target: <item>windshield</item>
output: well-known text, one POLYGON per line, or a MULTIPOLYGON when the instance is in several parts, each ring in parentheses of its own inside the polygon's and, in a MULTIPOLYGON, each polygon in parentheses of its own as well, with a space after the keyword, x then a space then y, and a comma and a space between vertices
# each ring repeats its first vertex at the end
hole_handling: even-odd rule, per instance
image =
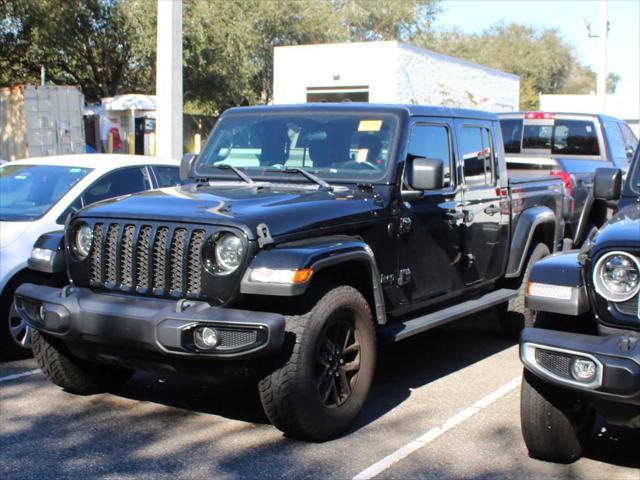
POLYGON ((40 165, 9 164, 0 165, 0 221, 30 221, 40 218, 66 193, 91 170, 86 168, 40 165))
POLYGON ((254 179, 284 180, 291 181, 292 177, 277 173, 290 168, 301 168, 329 181, 360 181, 372 182, 384 180, 389 163, 397 122, 395 116, 376 113, 363 114, 341 113, 304 113, 246 114, 223 117, 217 125, 199 158, 196 167, 197 175, 203 177, 229 177, 232 173, 215 168, 220 164, 236 167, 254 179))

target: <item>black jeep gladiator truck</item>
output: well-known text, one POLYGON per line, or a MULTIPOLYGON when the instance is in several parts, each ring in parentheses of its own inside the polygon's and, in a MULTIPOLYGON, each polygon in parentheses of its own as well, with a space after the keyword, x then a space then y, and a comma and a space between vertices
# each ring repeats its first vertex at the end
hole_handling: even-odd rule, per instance
POLYGON ((437 107, 339 104, 234 108, 223 113, 199 156, 186 154, 182 166, 183 186, 125 196, 85 208, 69 219, 65 232, 64 251, 71 285, 61 289, 25 284, 15 294, 19 313, 34 329, 34 355, 46 376, 70 392, 91 393, 126 383, 136 368, 234 379, 243 371, 255 375, 265 412, 274 425, 290 436, 318 442, 338 436, 347 429, 363 406, 373 378, 377 337, 397 341, 483 309, 500 306, 507 319, 526 314, 521 284, 534 261, 560 248, 563 236, 565 197, 562 180, 550 177, 508 181, 498 119, 494 114, 437 107), (503 307, 510 300, 513 316, 503 307))
POLYGON ((597 169, 594 178, 594 199, 609 204, 618 200, 617 213, 594 235, 590 237, 581 249, 547 257, 535 264, 530 275, 526 300, 527 305, 539 312, 532 328, 525 328, 521 335, 520 354, 525 367, 521 400, 521 420, 524 439, 531 456, 544 460, 566 463, 573 462, 582 455, 584 442, 591 433, 596 412, 609 423, 640 429, 640 152, 636 151, 634 160, 621 192, 621 171, 610 168, 597 169))

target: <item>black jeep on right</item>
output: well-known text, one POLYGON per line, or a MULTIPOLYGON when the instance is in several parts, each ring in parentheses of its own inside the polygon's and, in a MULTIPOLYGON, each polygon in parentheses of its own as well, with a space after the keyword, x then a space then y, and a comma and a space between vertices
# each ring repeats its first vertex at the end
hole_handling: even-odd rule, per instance
POLYGON ((525 366, 521 398, 521 421, 524 440, 531 456, 542 460, 565 463, 573 462, 582 455, 584 442, 592 430, 596 412, 608 423, 640 429, 640 158, 637 150, 623 187, 620 170, 609 168, 596 169, 594 180, 594 198, 612 207, 617 201, 617 213, 597 231, 591 234, 581 249, 550 256, 536 263, 529 278, 525 302, 528 307, 538 312, 533 327, 523 329, 520 342, 520 357, 525 366))

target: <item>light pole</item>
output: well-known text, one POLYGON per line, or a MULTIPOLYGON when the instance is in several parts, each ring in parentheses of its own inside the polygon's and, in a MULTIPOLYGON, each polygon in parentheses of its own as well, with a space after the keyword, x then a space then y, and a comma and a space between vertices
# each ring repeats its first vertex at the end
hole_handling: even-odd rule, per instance
POLYGON ((607 14, 607 0, 600 0, 599 30, 598 49, 597 87, 596 88, 596 92, 599 97, 601 105, 602 113, 605 113, 607 89, 607 40, 609 28, 607 14))
POLYGON ((157 100, 156 121, 156 155, 160 157, 180 159, 182 155, 183 145, 183 93, 182 70, 182 0, 158 0, 156 68, 156 96, 157 100))

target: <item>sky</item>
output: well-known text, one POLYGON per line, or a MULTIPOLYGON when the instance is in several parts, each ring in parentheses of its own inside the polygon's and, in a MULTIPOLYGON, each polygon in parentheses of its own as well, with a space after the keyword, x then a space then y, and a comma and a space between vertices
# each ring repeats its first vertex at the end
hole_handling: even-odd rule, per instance
MULTIPOLYGON (((578 58, 582 63, 590 66, 596 71, 598 45, 598 38, 589 38, 585 22, 590 22, 593 35, 598 33, 599 19, 599 0, 443 0, 440 6, 442 10, 436 18, 433 26, 438 29, 450 29, 456 27, 467 33, 477 33, 499 21, 516 22, 537 27, 556 28, 565 39, 573 46, 578 58)), ((640 0, 608 0, 608 18, 610 25, 607 52, 608 70, 622 76, 616 92, 640 103, 640 0)))

